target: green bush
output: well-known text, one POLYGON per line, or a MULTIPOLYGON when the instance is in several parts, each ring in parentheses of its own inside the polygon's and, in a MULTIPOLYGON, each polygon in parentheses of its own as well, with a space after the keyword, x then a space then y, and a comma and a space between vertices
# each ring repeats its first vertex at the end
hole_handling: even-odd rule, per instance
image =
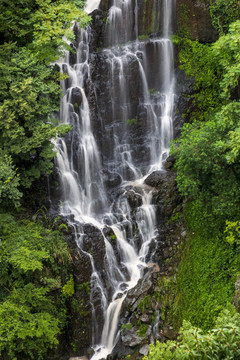
POLYGON ((204 331, 210 329, 219 313, 226 305, 226 303, 233 301, 236 279, 240 265, 239 256, 233 245, 229 244, 221 232, 216 232, 215 223, 213 226, 213 231, 210 232, 208 222, 214 222, 214 217, 204 216, 203 209, 199 214, 196 210, 193 203, 189 203, 186 208, 185 215, 188 227, 188 239, 182 251, 182 257, 178 269, 176 297, 173 309, 174 314, 180 323, 184 320, 188 320, 195 326, 201 327, 204 331))
POLYGON ((0 357, 7 360, 34 359, 44 359, 49 349, 56 347, 58 343, 58 336, 66 324, 67 312, 65 297, 61 290, 69 287, 69 281, 72 282, 72 278, 67 282, 69 270, 69 265, 67 246, 59 231, 45 228, 39 223, 27 221, 16 221, 12 215, 0 213, 0 357))
POLYGON ((230 307, 221 313, 216 322, 216 327, 205 334, 200 328, 193 328, 190 322, 184 322, 180 331, 179 342, 169 341, 166 343, 160 343, 158 341, 155 347, 152 343, 150 350, 148 357, 144 357, 144 360, 168 360, 172 359, 183 360, 187 360, 200 359, 205 360, 209 359, 236 360, 240 359, 240 316, 233 308, 230 307))

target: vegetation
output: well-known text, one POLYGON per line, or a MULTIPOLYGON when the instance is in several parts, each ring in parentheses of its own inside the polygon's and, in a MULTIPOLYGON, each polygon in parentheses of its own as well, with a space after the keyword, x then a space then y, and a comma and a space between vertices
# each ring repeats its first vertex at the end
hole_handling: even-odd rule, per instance
POLYGON ((58 336, 66 324, 67 318, 67 298, 73 295, 73 280, 71 276, 68 281, 70 266, 66 242, 59 231, 46 228, 36 222, 15 220, 12 215, 0 213, 0 357, 7 360, 24 359, 44 359, 48 350, 58 345, 58 336))
POLYGON ((178 269, 178 274, 175 286, 173 290, 176 295, 175 301, 171 311, 175 319, 177 319, 177 327, 181 326, 183 320, 189 321, 195 326, 199 327, 205 331, 211 329, 220 311, 224 309, 227 303, 231 303, 233 300, 236 279, 240 266, 240 262, 239 253, 233 245, 228 243, 221 233, 211 232, 213 233, 203 231, 204 228, 209 228, 208 222, 214 221, 213 217, 208 216, 207 222, 202 215, 202 208, 197 216, 193 210, 194 204, 188 203, 185 210, 185 217, 188 227, 188 240, 182 250, 181 260, 178 269))
POLYGON ((213 24, 218 30, 220 37, 214 44, 203 44, 197 41, 191 41, 187 33, 181 37, 175 37, 174 41, 180 48, 179 58, 181 67, 194 81, 195 92, 192 96, 193 105, 189 115, 190 121, 183 126, 180 138, 172 144, 171 153, 176 159, 177 181, 180 192, 185 199, 185 220, 188 230, 188 239, 182 250, 182 256, 178 269, 178 274, 174 288, 176 296, 171 310, 173 318, 177 320, 177 327, 182 326, 178 342, 168 342, 151 348, 148 359, 239 359, 239 328, 239 315, 230 308, 226 309, 228 303, 232 303, 235 289, 235 282, 240 270, 239 246, 240 238, 239 222, 240 196, 240 143, 239 139, 240 117, 240 70, 239 61, 240 37, 239 5, 237 1, 225 1, 217 0, 212 2, 210 8, 213 24))
MULTIPOLYGON (((69 126, 57 124, 53 114, 58 111, 61 94, 59 81, 67 75, 60 74, 54 63, 65 49, 73 50, 63 39, 74 39, 71 27, 73 19, 85 27, 90 18, 83 12, 83 2, 79 0, 1 0, 0 5, 0 205, 2 209, 0 216, 0 357, 7 360, 34 359, 45 359, 50 350, 58 345, 60 335, 68 321, 67 311, 69 300, 74 294, 75 288, 66 245, 60 232, 52 227, 45 227, 36 221, 18 220, 7 212, 20 207, 24 193, 40 176, 51 173, 55 151, 50 140, 69 131, 69 126)), ((220 36, 214 44, 205 44, 189 40, 189 29, 185 27, 174 40, 180 48, 179 60, 187 75, 194 78, 195 89, 190 123, 184 125, 181 136, 172 146, 171 153, 176 159, 178 189, 186 200, 185 217, 188 229, 188 240, 179 266, 177 279, 165 285, 166 290, 171 285, 176 293, 171 315, 178 319, 178 326, 182 325, 178 342, 173 341, 151 347, 148 359, 240 359, 240 315, 228 304, 233 301, 234 283, 239 271, 240 231, 239 211, 240 207, 240 40, 239 0, 214 0, 209 7, 213 24, 220 36)), ((90 311, 84 301, 84 296, 89 294, 89 283, 84 283, 77 289, 82 295, 81 300, 72 299, 72 313, 81 314, 84 320, 82 326, 86 329, 90 311)), ((150 294, 139 303, 138 308, 144 312, 150 305, 150 294)), ((186 5, 181 4, 181 22, 186 24, 189 14, 186 5)), ((144 336, 149 326, 140 322, 138 336, 144 336)), ((127 125, 134 126, 138 121, 134 118, 126 120, 127 125)), ((122 329, 130 330, 131 324, 125 324, 122 329)), ((164 304, 161 317, 164 321, 165 311, 164 304)), ((178 214, 173 214, 172 221, 178 219, 178 214)), ((140 35, 139 40, 147 39, 145 35, 140 35)))
POLYGON ((50 140, 55 137, 64 133, 69 130, 69 126, 57 126, 52 114, 59 109, 60 93, 59 81, 62 77, 53 63, 61 54, 64 48, 70 48, 63 39, 63 37, 73 38, 73 34, 70 28, 73 20, 79 21, 83 27, 89 19, 82 10, 83 2, 75 0, 68 1, 60 0, 56 1, 48 0, 28 0, 24 2, 15 0, 9 1, 3 0, 0 4, 0 77, 1 84, 0 99, 0 205, 5 207, 14 205, 18 207, 22 196, 24 188, 29 188, 34 180, 39 178, 43 174, 50 174, 53 165, 52 160, 55 154, 50 140))
POLYGON ((239 116, 240 112, 239 91, 239 76, 240 72, 239 57, 239 42, 240 20, 230 25, 229 33, 220 37, 218 41, 210 46, 187 40, 183 40, 183 46, 180 58, 182 65, 188 75, 194 76, 195 80, 196 93, 194 97, 196 101, 196 109, 192 116, 192 123, 184 125, 181 137, 172 147, 172 154, 177 158, 178 186, 183 196, 190 197, 193 202, 193 211, 195 215, 200 214, 199 209, 202 209, 201 217, 212 217, 204 231, 208 232, 212 230, 223 233, 226 221, 234 221, 238 219, 240 202, 239 181, 240 168, 239 157, 239 116))
POLYGON ((213 0, 215 1, 211 1, 209 8, 213 26, 217 29, 220 35, 227 32, 230 24, 235 21, 239 18, 240 12, 239 5, 237 0, 213 0))
POLYGON ((67 76, 60 74, 54 63, 65 50, 73 50, 64 39, 74 40, 74 35, 71 29, 73 20, 79 22, 80 26, 85 26, 90 20, 83 10, 84 0, 28 0, 24 1, 14 0, 1 0, 0 5, 0 80, 1 84, 0 95, 0 358, 8 360, 33 359, 46 359, 50 351, 58 345, 60 334, 67 325, 69 300, 74 295, 74 284, 73 277, 70 273, 70 265, 67 247, 59 228, 49 225, 49 221, 45 221, 45 227, 36 221, 18 220, 15 217, 23 213, 22 199, 35 180, 52 171, 55 150, 50 140, 69 131, 69 126, 57 124, 54 114, 59 108, 61 94, 59 81, 67 76))
POLYGON ((237 360, 240 356, 240 329, 239 325, 240 321, 240 316, 233 307, 229 307, 220 314, 215 323, 215 328, 205 334, 200 328, 193 328, 189 322, 184 322, 180 331, 179 342, 173 341, 167 341, 167 343, 159 343, 158 341, 156 347, 152 344, 150 347, 150 351, 148 357, 144 357, 144 360, 164 360, 177 359, 181 360, 206 359, 226 359, 237 360))

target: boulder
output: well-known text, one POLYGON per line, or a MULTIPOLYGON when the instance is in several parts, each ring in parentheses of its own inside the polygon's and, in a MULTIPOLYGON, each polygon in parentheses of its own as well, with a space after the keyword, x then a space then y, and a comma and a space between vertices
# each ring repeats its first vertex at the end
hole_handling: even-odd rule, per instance
POLYGON ((74 106, 74 108, 80 106, 82 102, 82 95, 81 91, 79 87, 76 87, 72 89, 71 98, 71 102, 74 106))
POLYGON ((165 183, 167 179, 166 178, 167 175, 165 171, 154 171, 145 179, 144 183, 152 187, 159 187, 165 183))
POLYGON ((124 346, 134 347, 142 343, 142 341, 148 337, 151 333, 151 326, 148 326, 145 333, 141 335, 139 335, 140 331, 138 326, 135 326, 130 329, 125 329, 121 331, 121 339, 124 346))

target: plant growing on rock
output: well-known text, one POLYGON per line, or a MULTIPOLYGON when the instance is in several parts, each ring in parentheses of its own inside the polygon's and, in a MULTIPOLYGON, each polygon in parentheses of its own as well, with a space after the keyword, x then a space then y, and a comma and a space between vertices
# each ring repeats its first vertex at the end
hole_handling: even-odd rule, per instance
POLYGON ((189 322, 184 322, 180 332, 179 341, 169 341, 166 343, 161 343, 157 342, 156 346, 151 345, 149 355, 143 359, 146 360, 164 360, 177 359, 181 360, 206 359, 226 359, 237 360, 240 356, 240 329, 239 324, 240 320, 240 316, 232 306, 224 310, 216 320, 216 327, 207 333, 204 333, 201 329, 192 327, 189 322))

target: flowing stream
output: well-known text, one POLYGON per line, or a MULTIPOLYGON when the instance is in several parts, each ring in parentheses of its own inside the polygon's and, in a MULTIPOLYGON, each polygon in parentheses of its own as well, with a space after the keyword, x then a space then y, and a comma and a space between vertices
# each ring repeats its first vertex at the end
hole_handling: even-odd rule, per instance
MULTIPOLYGON (((163 170, 163 164, 169 153, 169 145, 173 136, 172 119, 174 100, 173 48, 170 38, 172 31, 172 12, 174 8, 174 0, 154 0, 161 8, 163 29, 162 36, 139 41, 137 17, 138 3, 131 0, 114 0, 108 12, 105 43, 107 47, 100 51, 108 77, 106 90, 103 95, 94 88, 102 142, 97 141, 96 130, 92 123, 88 94, 89 83, 94 83, 91 77, 89 44, 91 36, 91 29, 77 29, 79 41, 75 64, 71 65, 69 52, 58 63, 61 71, 69 76, 67 80, 62 81, 63 96, 60 113, 60 122, 73 125, 72 131, 63 138, 59 138, 55 144, 57 151, 56 162, 62 186, 61 212, 75 228, 76 240, 79 247, 90 259, 92 268, 91 283, 91 299, 98 293, 103 320, 103 326, 98 325, 96 311, 92 299, 92 346, 94 350, 93 360, 105 358, 111 353, 118 339, 119 334, 118 323, 122 304, 128 291, 138 283, 151 256, 149 252, 150 244, 155 241, 157 234, 155 206, 151 203, 152 196, 151 189, 144 185, 144 179, 154 170, 163 170), (84 246, 84 224, 91 224, 101 233, 105 247, 104 268, 105 277, 100 273, 94 257, 84 246), (104 179, 104 170, 108 174, 117 174, 121 181, 119 195, 112 199, 108 193, 104 179), (140 201, 133 216, 126 194, 130 187, 132 192, 136 191, 140 201), (136 146, 138 139, 130 134, 129 127, 138 125, 142 120, 145 124, 144 133, 136 146), (130 73, 132 65, 135 69, 137 82, 134 108, 131 99, 135 84, 130 83, 130 73), (111 230, 115 246, 104 233, 106 227, 111 230), (134 235, 136 227, 138 236, 134 235), (109 100, 106 106, 106 96, 109 100)), ((99 6, 99 0, 88 0, 86 9, 89 13, 99 6)))

